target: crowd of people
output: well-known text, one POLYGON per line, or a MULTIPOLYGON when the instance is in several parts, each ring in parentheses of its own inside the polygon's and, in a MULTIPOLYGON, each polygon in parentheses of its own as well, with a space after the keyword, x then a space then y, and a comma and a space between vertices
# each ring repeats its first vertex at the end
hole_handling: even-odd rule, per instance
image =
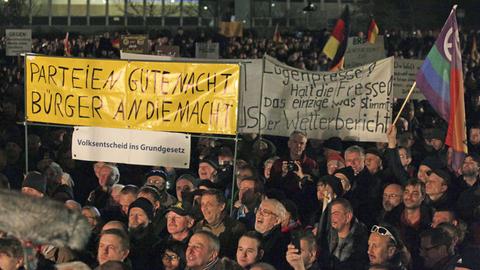
MULTIPOLYGON (((473 38, 478 32, 461 34, 463 54, 469 152, 459 170, 452 169, 449 147, 445 145, 446 123, 438 117, 426 101, 411 101, 403 113, 398 124, 387 129, 388 143, 363 143, 344 141, 336 136, 325 140, 307 139, 306 134, 296 130, 288 138, 243 134, 236 150, 230 140, 214 139, 205 135, 193 140, 190 169, 140 166, 72 160, 71 147, 72 130, 66 127, 28 126, 28 134, 18 122, 24 121, 23 73, 22 64, 17 58, 4 57, 1 62, 0 83, 0 188, 15 190, 29 196, 48 198, 59 201, 72 211, 80 211, 91 226, 91 235, 85 249, 78 250, 50 245, 37 246, 38 269, 196 269, 296 269, 480 269, 480 113, 480 61, 473 51, 473 38), (25 172, 26 154, 29 171, 25 172)), ((174 36, 165 32, 150 40, 151 51, 162 45, 178 45, 182 56, 193 57, 195 41, 220 41, 222 58, 260 58, 266 53, 294 67, 317 71, 326 71, 329 62, 321 51, 329 32, 283 34, 283 43, 246 34, 243 38, 225 38, 200 32, 195 34, 180 29, 174 36)), ((434 31, 423 32, 385 31, 385 48, 389 55, 408 58, 422 58, 428 53, 436 38, 434 31)), ((118 58, 119 33, 98 36, 70 35, 70 55, 77 57, 118 58)), ((0 270, 21 269, 24 264, 23 239, 15 239, 5 232, 0 240, 0 270)), ((65 55, 63 38, 34 38, 31 52, 59 56, 65 55)), ((0 54, 4 54, 5 42, 0 45, 0 54)))

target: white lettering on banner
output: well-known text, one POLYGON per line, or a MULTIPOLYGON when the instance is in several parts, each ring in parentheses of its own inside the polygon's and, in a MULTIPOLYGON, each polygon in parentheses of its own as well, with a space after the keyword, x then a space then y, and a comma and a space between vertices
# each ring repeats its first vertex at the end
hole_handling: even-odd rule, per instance
POLYGON ((262 134, 282 136, 288 136, 293 130, 300 130, 306 132, 309 138, 326 139, 333 136, 337 136, 347 140, 360 141, 386 141, 386 130, 392 118, 391 114, 393 83, 393 57, 356 68, 333 73, 329 72, 318 73, 295 69, 287 66, 268 56, 265 60, 263 76, 263 91, 260 110, 246 111, 252 115, 260 111, 256 124, 262 134))
MULTIPOLYGON (((396 58, 394 68, 394 81, 393 85, 394 89, 394 98, 405 98, 416 79, 416 75, 424 61, 416 59, 406 59, 396 58)), ((410 99, 420 100, 424 100, 426 98, 421 91, 416 87, 411 95, 410 99)))
POLYGON ((115 162, 120 163, 141 165, 160 166, 166 166, 180 168, 189 168, 190 158, 190 135, 178 133, 162 132, 142 131, 122 129, 103 128, 87 127, 75 127, 72 139, 72 155, 74 159, 82 160, 115 162))

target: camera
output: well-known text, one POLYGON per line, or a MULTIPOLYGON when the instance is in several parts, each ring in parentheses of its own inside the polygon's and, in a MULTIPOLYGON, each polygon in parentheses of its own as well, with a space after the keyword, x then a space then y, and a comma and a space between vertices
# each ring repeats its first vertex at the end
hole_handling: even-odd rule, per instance
POLYGON ((294 162, 296 161, 288 161, 287 166, 287 168, 289 172, 293 172, 298 171, 298 167, 296 163, 294 162))

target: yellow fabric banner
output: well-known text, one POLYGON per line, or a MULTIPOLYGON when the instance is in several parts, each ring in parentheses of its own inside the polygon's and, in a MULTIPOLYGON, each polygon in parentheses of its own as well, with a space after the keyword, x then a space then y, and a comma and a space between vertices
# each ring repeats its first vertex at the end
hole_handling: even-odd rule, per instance
POLYGON ((239 73, 239 65, 233 64, 175 63, 105 60, 36 56, 27 56, 25 76, 26 84, 26 108, 28 121, 60 124, 167 131, 218 134, 235 134, 237 127, 237 116, 239 73))

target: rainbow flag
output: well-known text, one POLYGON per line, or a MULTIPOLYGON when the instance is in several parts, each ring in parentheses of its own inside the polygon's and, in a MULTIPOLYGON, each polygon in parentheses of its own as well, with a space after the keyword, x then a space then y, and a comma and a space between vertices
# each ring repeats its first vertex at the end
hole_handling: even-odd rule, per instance
POLYGON ((448 129, 445 144, 451 147, 453 151, 452 169, 455 171, 461 167, 464 157, 467 152, 465 118, 464 93, 461 52, 457 22, 455 13, 456 9, 456 4, 453 8, 436 41, 416 76, 417 87, 421 90, 429 102, 436 111, 444 120, 448 122, 448 129))

